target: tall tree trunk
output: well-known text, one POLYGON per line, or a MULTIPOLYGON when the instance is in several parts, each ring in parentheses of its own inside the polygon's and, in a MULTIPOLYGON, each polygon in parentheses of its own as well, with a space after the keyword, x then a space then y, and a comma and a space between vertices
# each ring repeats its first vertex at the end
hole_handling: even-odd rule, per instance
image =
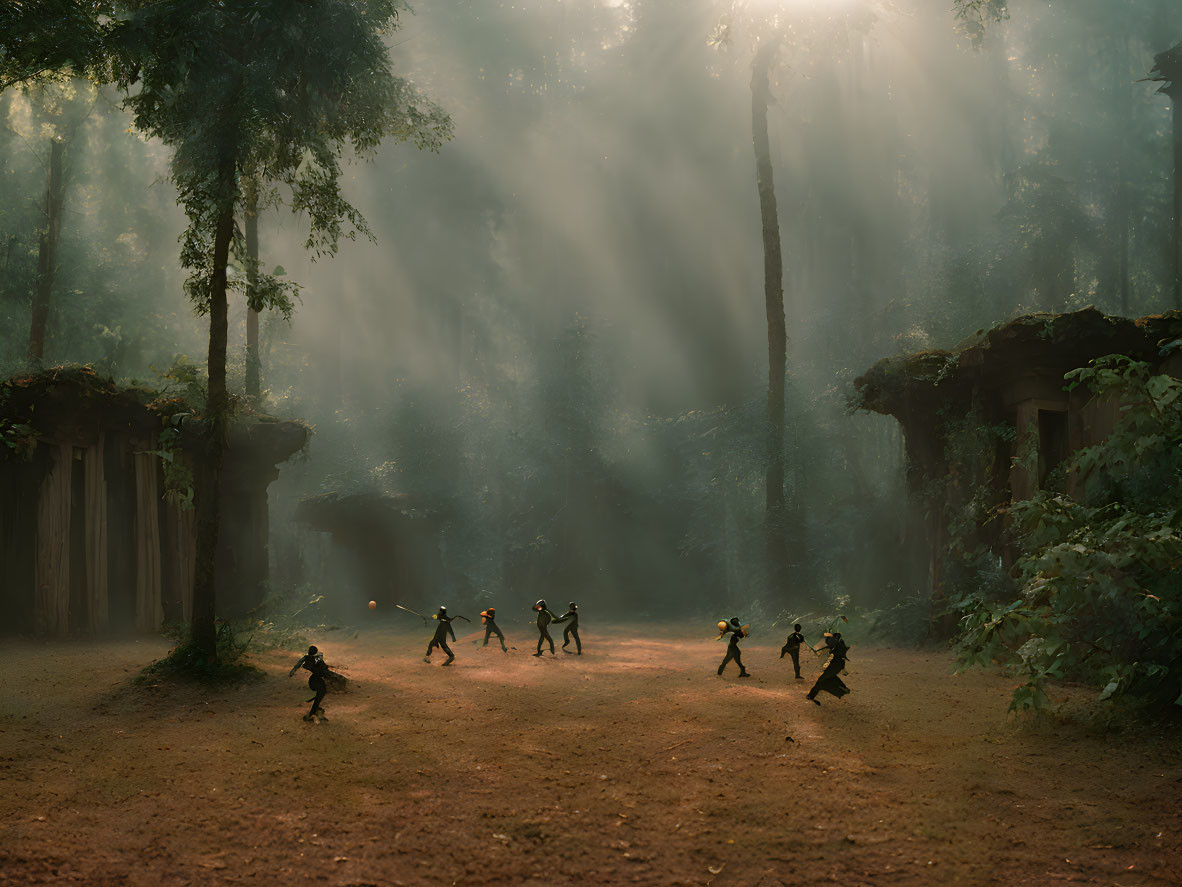
MULTIPOLYGON (((1129 154, 1126 139, 1120 139, 1118 145, 1118 175, 1116 201, 1118 256, 1117 260, 1118 290, 1121 315, 1128 316, 1131 310, 1130 254, 1131 246, 1130 206, 1128 180, 1129 154)), ((1117 55, 1118 62, 1117 81, 1118 88, 1117 103, 1121 111, 1121 124, 1125 133, 1133 133, 1133 111, 1135 106, 1132 87, 1132 67, 1130 61, 1129 38, 1126 34, 1119 37, 1120 51, 1117 55)))
POLYGON ((1173 171, 1173 218, 1172 222, 1173 286, 1173 309, 1182 309, 1182 82, 1163 90, 1170 97, 1172 108, 1173 171))
MULTIPOLYGON (((1173 190, 1172 243, 1172 281, 1171 292, 1173 309, 1182 309, 1182 42, 1169 49, 1155 55, 1153 68, 1148 79, 1165 84, 1157 91, 1170 99, 1172 112, 1173 190)), ((1164 17, 1164 9, 1158 12, 1164 17)))
POLYGON ((196 519, 197 531, 191 631, 190 639, 196 650, 210 662, 216 661, 216 565, 220 519, 220 482, 224 453, 228 397, 226 385, 227 317, 227 266, 234 229, 235 168, 233 161, 224 161, 219 168, 219 195, 224 202, 215 226, 213 250, 213 272, 210 286, 207 408, 208 420, 204 429, 196 495, 196 519))
POLYGON ((1118 176, 1116 200, 1116 233, 1118 253, 1116 270, 1118 299, 1120 311, 1123 316, 1129 316, 1131 308, 1130 253, 1130 220, 1127 177, 1124 158, 1118 161, 1118 176))
POLYGON ((62 162, 64 143, 59 137, 51 140, 50 160, 45 201, 45 225, 39 235, 38 268, 32 310, 32 318, 27 356, 31 363, 40 364, 43 358, 47 321, 57 261, 57 252, 60 239, 63 192, 62 162))
POLYGON ((769 374, 768 378, 765 528, 768 592, 773 599, 783 596, 788 572, 784 485, 784 430, 786 351, 786 327, 782 281, 783 274, 779 223, 774 186, 768 131, 767 113, 770 100, 769 72, 778 48, 778 41, 772 40, 759 49, 754 60, 751 84, 752 100, 752 129, 756 168, 756 181, 760 204, 764 258, 764 288, 768 335, 769 374))
POLYGON ((245 246, 248 260, 247 275, 246 355, 245 376, 245 390, 247 396, 257 400, 261 393, 261 365, 259 353, 259 312, 255 309, 258 277, 259 245, 258 238, 258 185, 254 179, 247 179, 244 189, 245 218, 244 223, 245 246))

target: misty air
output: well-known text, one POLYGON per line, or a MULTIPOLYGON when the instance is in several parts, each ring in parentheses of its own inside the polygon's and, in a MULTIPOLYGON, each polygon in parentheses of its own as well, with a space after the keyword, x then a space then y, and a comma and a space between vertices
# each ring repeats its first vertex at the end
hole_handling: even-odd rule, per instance
POLYGON ((1166 885, 1182 868, 1182 6, 1174 0, 275 0, 0 0, 0 641, 7 680, 0 704, 0 885, 718 885, 1166 885))

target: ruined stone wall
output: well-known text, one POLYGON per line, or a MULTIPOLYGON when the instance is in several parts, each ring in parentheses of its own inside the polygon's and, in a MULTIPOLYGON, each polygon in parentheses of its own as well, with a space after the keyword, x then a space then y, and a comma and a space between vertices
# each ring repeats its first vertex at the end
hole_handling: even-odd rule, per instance
MULTIPOLYGON (((147 392, 119 388, 84 368, 70 368, 1 383, 0 416, 8 430, 20 429, 20 448, 5 447, 0 457, 0 605, 6 615, 0 631, 41 636, 100 635, 114 631, 156 631, 165 620, 186 620, 191 616, 196 540, 194 512, 166 495, 158 438, 163 424, 147 392)), ((267 486, 279 475, 276 466, 305 444, 309 430, 301 424, 248 416, 232 424, 223 480, 222 529, 219 541, 219 615, 240 616, 260 603, 266 590, 268 570, 267 486)), ((183 448, 169 454, 172 459, 187 459, 183 448)))

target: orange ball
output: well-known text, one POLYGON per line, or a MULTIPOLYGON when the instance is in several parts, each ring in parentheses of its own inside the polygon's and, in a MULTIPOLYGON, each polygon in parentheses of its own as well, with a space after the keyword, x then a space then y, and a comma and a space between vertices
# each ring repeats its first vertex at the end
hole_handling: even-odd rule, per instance
POLYGON ((370 600, 372 601, 369 601, 368 605, 371 610, 375 610, 377 606, 377 605, 376 601, 370 600))

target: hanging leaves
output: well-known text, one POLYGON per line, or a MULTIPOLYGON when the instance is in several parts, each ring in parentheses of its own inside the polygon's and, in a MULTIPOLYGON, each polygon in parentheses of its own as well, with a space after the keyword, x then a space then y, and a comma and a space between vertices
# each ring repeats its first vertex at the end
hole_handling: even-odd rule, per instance
POLYGON ((1012 503, 1008 513, 1021 556, 1014 567, 1020 597, 1003 605, 973 594, 961 602, 961 663, 985 665, 1005 660, 1022 674, 1025 682, 1013 693, 1011 710, 1039 709, 1047 705, 1046 682, 1059 679, 1084 680, 1099 689, 1099 699, 1173 705, 1182 686, 1182 485, 1182 381, 1153 371, 1148 364, 1112 355, 1066 375, 1070 386, 1086 385, 1095 396, 1120 403, 1120 417, 1112 434, 1104 442, 1076 453, 1069 468, 1086 481, 1078 500, 1044 491, 1029 500, 1012 503))

